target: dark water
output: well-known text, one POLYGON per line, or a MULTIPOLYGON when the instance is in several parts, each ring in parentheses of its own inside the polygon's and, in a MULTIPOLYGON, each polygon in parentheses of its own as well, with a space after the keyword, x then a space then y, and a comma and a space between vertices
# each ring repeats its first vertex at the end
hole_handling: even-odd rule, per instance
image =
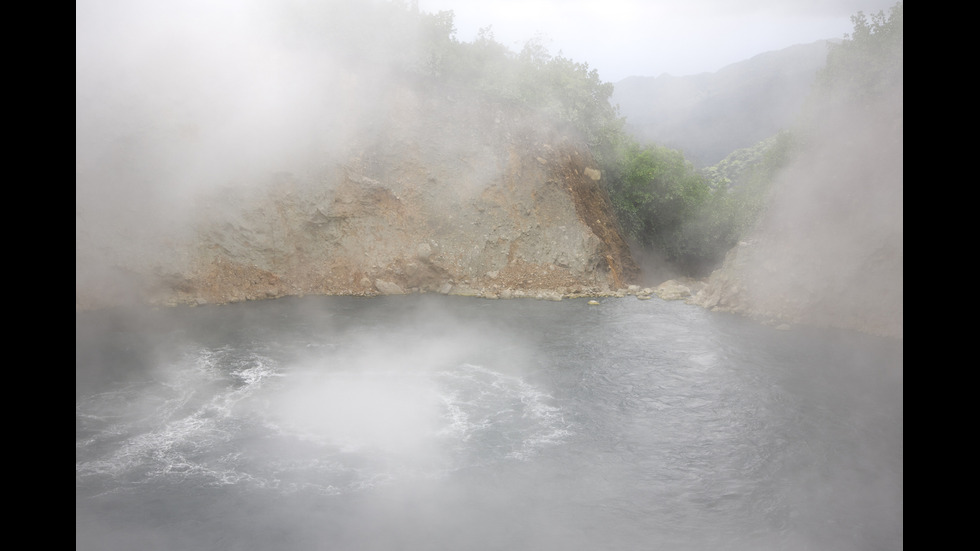
POLYGON ((134 313, 76 314, 76 550, 825 550, 898 550, 903 548, 903 342, 840 332, 804 330, 780 331, 680 303, 635 298, 549 302, 416 295, 378 298, 319 297, 134 313))

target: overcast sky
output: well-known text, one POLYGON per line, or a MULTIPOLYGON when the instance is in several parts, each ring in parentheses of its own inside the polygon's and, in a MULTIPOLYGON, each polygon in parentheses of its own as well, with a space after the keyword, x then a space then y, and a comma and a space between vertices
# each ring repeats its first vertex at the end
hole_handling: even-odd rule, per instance
POLYGON ((729 64, 750 58, 757 54, 822 39, 841 38, 854 29, 850 17, 859 11, 870 14, 889 10, 896 0, 418 0, 420 10, 433 13, 452 9, 459 41, 473 41, 480 28, 491 26, 495 40, 518 52, 528 39, 540 36, 552 55, 560 53, 575 61, 588 63, 590 68, 597 69, 602 81, 615 82, 629 76, 657 76, 667 73, 677 76, 716 71, 729 64))

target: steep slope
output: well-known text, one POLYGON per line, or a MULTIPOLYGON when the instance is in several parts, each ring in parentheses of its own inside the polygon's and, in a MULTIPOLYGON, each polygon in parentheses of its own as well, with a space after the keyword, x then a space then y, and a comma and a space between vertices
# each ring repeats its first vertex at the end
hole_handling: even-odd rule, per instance
POLYGON ((498 297, 529 296, 553 298, 575 294, 602 294, 627 286, 639 273, 619 232, 608 198, 598 184, 600 175, 586 147, 536 116, 456 90, 452 93, 405 81, 371 92, 373 125, 363 125, 346 135, 343 148, 267 176, 252 174, 218 188, 186 195, 156 228, 140 215, 130 216, 78 192, 99 175, 76 166, 76 215, 76 309, 138 301, 155 304, 212 303, 305 294, 347 294, 360 295, 430 292, 498 297))
POLYGON ((696 296, 694 302, 710 308, 738 312, 773 323, 786 322, 849 329, 891 337, 903 338, 903 268, 903 176, 904 168, 902 86, 871 102, 838 103, 820 113, 805 151, 779 176, 766 212, 753 233, 729 253, 723 266, 709 277, 708 285, 696 296))
POLYGON ((898 1, 888 12, 852 17, 854 32, 830 52, 826 69, 821 72, 794 131, 800 145, 773 183, 771 200, 757 227, 745 241, 730 252, 722 268, 714 273, 694 301, 705 306, 742 312, 769 321, 782 321, 855 330, 898 338, 904 337, 904 5, 898 1))

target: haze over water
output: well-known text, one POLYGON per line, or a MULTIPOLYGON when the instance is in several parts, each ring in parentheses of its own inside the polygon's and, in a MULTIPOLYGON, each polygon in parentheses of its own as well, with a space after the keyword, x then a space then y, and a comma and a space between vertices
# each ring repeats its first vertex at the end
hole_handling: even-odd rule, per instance
POLYGON ((414 295, 372 298, 310 297, 193 308, 76 313, 76 549, 80 551, 211 549, 670 549, 803 550, 903 548, 903 342, 838 331, 778 330, 677 302, 633 299, 539 301, 414 295))

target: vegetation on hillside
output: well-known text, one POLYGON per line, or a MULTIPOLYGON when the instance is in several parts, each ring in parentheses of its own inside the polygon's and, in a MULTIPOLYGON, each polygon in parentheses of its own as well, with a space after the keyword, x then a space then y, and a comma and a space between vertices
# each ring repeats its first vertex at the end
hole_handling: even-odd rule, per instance
POLYGON ((860 12, 853 16, 854 31, 829 51, 827 65, 818 73, 814 87, 795 125, 751 147, 735 151, 715 166, 700 170, 683 161, 680 153, 657 146, 640 146, 627 139, 619 157, 604 168, 611 177, 606 181, 626 232, 643 246, 653 247, 689 275, 704 275, 723 260, 725 253, 751 229, 766 207, 770 188, 780 171, 813 147, 818 129, 828 127, 830 120, 845 119, 833 128, 848 131, 848 114, 855 108, 863 112, 875 112, 878 119, 888 119, 901 142, 903 69, 903 5, 898 1, 887 16, 883 11, 868 17, 860 12))
POLYGON ((429 83, 449 91, 466 90, 484 99, 535 112, 563 127, 585 141, 597 156, 609 153, 611 144, 623 136, 623 121, 610 100, 614 85, 602 82, 597 71, 560 54, 552 55, 538 38, 530 38, 518 53, 495 41, 491 27, 484 28, 471 43, 457 40, 453 11, 426 13, 419 10, 416 2, 405 0, 368 0, 360 2, 328 0, 312 8, 305 5, 301 12, 287 14, 282 26, 290 28, 294 47, 336 52, 346 69, 384 77, 400 77, 429 83))
POLYGON ((623 121, 610 101, 613 90, 613 84, 602 82, 596 70, 590 69, 587 63, 579 63, 563 56, 550 54, 539 39, 529 39, 519 53, 514 53, 494 40, 492 28, 483 28, 473 43, 455 43, 455 49, 440 56, 439 63, 428 66, 427 76, 440 78, 447 84, 469 88, 488 98, 534 111, 572 130, 595 152, 608 151, 610 143, 622 134, 623 121))
MULTIPOLYGON (((583 63, 549 53, 539 40, 531 39, 516 53, 495 41, 491 28, 483 29, 473 42, 457 41, 451 10, 434 14, 420 12, 414 2, 378 0, 344 8, 351 11, 340 14, 336 3, 326 2, 323 17, 304 18, 310 36, 298 40, 329 42, 352 56, 384 60, 385 70, 459 89, 466 89, 485 98, 540 113, 574 133, 589 146, 602 171, 603 180, 625 234, 642 247, 653 248, 689 275, 702 276, 718 265, 764 209, 766 193, 775 176, 806 144, 807 122, 821 118, 821 109, 833 109, 833 102, 811 100, 797 127, 783 132, 752 147, 734 152, 715 167, 699 170, 678 151, 655 145, 641 145, 624 131, 624 121, 610 101, 614 85, 602 82, 596 70, 583 63), (384 28, 383 40, 364 39, 361 34, 376 38, 378 28, 384 28)), ((871 102, 885 90, 902 86, 902 2, 898 2, 887 17, 883 12, 866 18, 861 12, 852 17, 854 32, 830 51, 827 66, 820 72, 812 97, 871 102)))
POLYGON ((903 2, 897 2, 887 14, 881 11, 868 17, 861 11, 850 18, 855 28, 843 42, 831 46, 827 64, 817 75, 817 94, 826 104, 828 98, 839 98, 851 104, 866 104, 875 102, 883 97, 903 90, 903 2))

